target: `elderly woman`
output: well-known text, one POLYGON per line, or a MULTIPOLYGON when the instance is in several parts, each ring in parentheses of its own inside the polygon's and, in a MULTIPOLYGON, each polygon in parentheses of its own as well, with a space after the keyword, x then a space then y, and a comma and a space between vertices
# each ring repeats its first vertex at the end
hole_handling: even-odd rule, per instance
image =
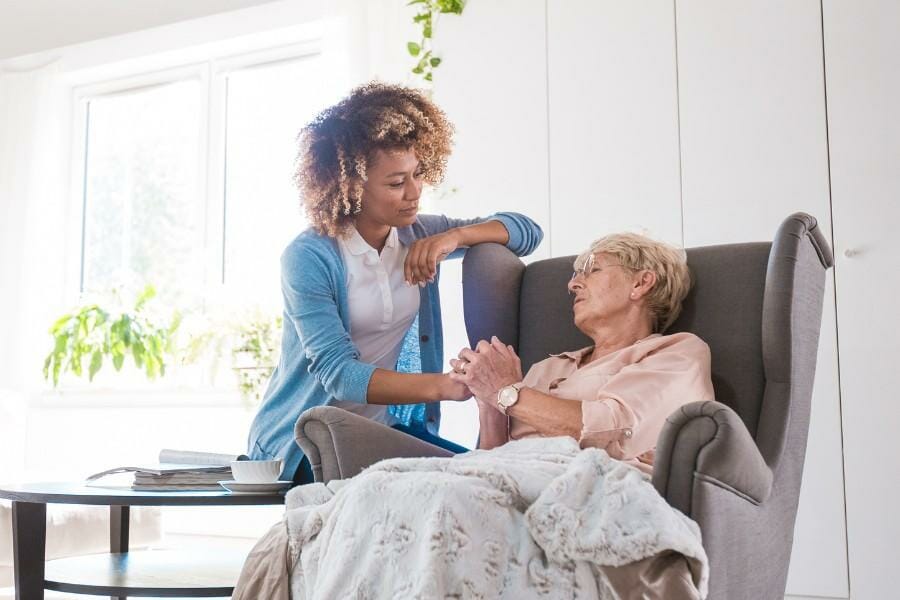
POLYGON ((707 344, 691 333, 662 334, 679 314, 691 283, 684 252, 637 234, 612 234, 595 241, 589 250, 578 256, 568 288, 573 300, 575 326, 593 340, 593 346, 549 357, 533 366, 524 377, 515 351, 496 338, 480 342, 475 350, 463 349, 452 363, 454 380, 466 384, 478 401, 480 416, 480 448, 491 448, 525 437, 567 435, 579 440, 582 447, 597 447, 647 473, 652 472, 655 444, 666 417, 684 403, 714 398, 710 375, 710 354, 707 344))

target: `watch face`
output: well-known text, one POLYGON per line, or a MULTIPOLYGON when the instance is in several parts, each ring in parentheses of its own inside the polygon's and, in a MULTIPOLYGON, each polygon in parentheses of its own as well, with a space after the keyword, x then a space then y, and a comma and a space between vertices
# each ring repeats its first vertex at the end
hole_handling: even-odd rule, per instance
POLYGON ((505 407, 511 406, 517 400, 518 392, 513 386, 509 386, 502 389, 499 395, 499 402, 505 407))

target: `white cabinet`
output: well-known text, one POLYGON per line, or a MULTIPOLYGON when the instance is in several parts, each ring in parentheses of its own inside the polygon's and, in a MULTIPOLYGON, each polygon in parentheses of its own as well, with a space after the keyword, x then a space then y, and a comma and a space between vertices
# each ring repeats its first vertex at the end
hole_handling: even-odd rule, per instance
MULTIPOLYGON (((677 5, 679 87, 685 246, 771 239, 781 219, 799 209, 815 216, 828 237, 830 230, 827 141, 819 2, 680 0, 677 5)), ((848 594, 841 453, 841 431, 833 286, 833 275, 828 276, 807 454, 788 585, 788 594, 845 598, 848 594)))
POLYGON ((895 508, 900 490, 900 454, 897 443, 900 418, 897 395, 900 388, 900 337, 897 322, 897 296, 900 291, 900 256, 896 233, 900 216, 900 6, 894 0, 824 0, 823 13, 836 266, 837 303, 841 358, 841 380, 851 593, 853 600, 897 598, 900 575, 897 565, 900 522, 895 508))
POLYGON ((578 253, 603 234, 625 230, 641 231, 679 245, 682 239, 679 172, 676 68, 674 49, 674 16, 671 2, 656 1, 637 3, 627 0, 576 2, 569 0, 547 0, 547 28, 551 214, 551 250, 554 256, 578 253))
MULTIPOLYGON (((900 423, 896 391, 900 386, 900 341, 894 321, 900 253, 891 233, 900 219, 900 6, 891 0, 824 1, 653 0, 637 5, 626 0, 496 0, 469 3, 463 17, 442 19, 438 41, 446 59, 436 73, 436 96, 461 129, 448 179, 460 192, 438 203, 441 211, 470 215, 508 208, 530 213, 544 225, 548 237, 537 258, 575 253, 604 232, 633 229, 688 246, 771 239, 779 222, 792 211, 811 212, 835 246, 836 268, 828 274, 809 441, 788 586, 789 597, 879 599, 895 596, 900 580, 894 562, 900 522, 891 505, 900 492, 900 457, 894 442, 900 423)), ((463 342, 461 320, 445 329, 453 347, 463 342)), ((461 314, 461 307, 445 292, 445 315, 461 314)), ((451 266, 443 276, 459 279, 451 266)))

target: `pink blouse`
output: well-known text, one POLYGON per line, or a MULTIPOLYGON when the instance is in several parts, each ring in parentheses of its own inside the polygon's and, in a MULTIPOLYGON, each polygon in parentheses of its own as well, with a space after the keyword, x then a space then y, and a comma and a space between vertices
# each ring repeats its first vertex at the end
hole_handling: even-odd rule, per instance
MULTIPOLYGON (((654 334, 627 347, 613 352, 586 364, 581 363, 593 351, 593 347, 555 355, 532 366, 523 380, 523 386, 563 399, 582 402, 582 428, 580 440, 581 447, 596 447, 606 450, 611 457, 628 463, 647 473, 651 474, 657 440, 666 418, 683 404, 714 399, 710 370, 710 352, 706 343, 691 333, 677 333, 669 335, 654 334)), ((520 420, 510 417, 510 439, 539 435, 537 430, 520 420)))

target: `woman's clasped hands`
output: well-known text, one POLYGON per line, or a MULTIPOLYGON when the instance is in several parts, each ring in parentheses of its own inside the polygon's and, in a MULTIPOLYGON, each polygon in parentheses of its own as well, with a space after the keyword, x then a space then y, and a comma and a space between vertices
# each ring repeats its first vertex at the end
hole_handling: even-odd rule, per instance
POLYGON ((511 346, 505 344, 494 335, 489 342, 483 340, 478 343, 474 350, 466 348, 460 351, 457 359, 451 359, 450 364, 453 370, 449 375, 450 379, 467 387, 481 405, 497 409, 497 395, 500 389, 523 380, 521 361, 511 346))

